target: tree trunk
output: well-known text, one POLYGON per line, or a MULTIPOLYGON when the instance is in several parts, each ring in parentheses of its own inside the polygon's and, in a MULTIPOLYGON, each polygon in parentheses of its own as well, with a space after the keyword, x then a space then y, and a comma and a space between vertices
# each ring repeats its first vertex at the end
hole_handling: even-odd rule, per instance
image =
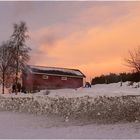
POLYGON ((16 95, 17 93, 17 89, 18 77, 18 61, 17 59, 17 63, 16 72, 16 82, 15 80, 16 86, 15 84, 16 88, 15 86, 16 90, 16 95))
POLYGON ((17 89, 18 79, 19 64, 19 46, 18 44, 16 50, 17 48, 17 60, 16 73, 16 96, 18 91, 17 89))
POLYGON ((4 90, 5 82, 5 73, 3 71, 2 82, 2 94, 4 94, 4 90))

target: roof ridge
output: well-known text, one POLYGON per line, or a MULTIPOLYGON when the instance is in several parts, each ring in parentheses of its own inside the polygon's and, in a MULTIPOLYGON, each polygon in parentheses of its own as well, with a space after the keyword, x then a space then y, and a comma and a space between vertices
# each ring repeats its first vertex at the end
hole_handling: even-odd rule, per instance
POLYGON ((75 75, 79 75, 79 76, 82 75, 83 77, 87 77, 78 69, 74 69, 66 68, 54 67, 42 66, 32 65, 28 65, 26 66, 30 68, 31 69, 35 69, 33 68, 38 69, 42 69, 40 68, 45 69, 50 69, 50 71, 55 71, 62 72, 69 73, 73 74, 72 73, 75 75), (52 69, 53 70, 51 70, 51 69, 52 69), (80 74, 78 74, 78 73, 79 73, 80 74))
POLYGON ((30 66, 40 67, 47 68, 54 68, 63 69, 72 70, 81 71, 78 69, 74 69, 66 68, 54 67, 44 66, 32 65, 27 65, 30 66))

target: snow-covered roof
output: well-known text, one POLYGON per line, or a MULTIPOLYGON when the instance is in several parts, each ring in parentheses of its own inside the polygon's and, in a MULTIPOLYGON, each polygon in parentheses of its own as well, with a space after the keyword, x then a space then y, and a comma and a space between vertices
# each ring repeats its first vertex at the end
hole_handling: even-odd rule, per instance
POLYGON ((28 65, 28 67, 31 71, 33 73, 47 74, 52 75, 61 75, 66 76, 64 75, 69 76, 84 77, 86 76, 79 70, 77 69, 60 68, 54 67, 37 66, 32 65, 28 65))

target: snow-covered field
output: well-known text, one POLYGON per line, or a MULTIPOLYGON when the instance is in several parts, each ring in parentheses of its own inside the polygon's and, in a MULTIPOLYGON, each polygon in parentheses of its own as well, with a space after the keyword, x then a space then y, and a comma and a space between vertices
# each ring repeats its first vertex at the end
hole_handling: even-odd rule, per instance
MULTIPOLYGON (((119 139, 121 138, 126 139, 130 138, 135 139, 140 138, 140 120, 136 119, 133 123, 129 123, 124 121, 112 124, 98 124, 92 121, 84 120, 77 119, 77 120, 71 118, 67 120, 63 117, 60 117, 56 115, 41 115, 29 114, 14 112, 8 112, 0 111, 0 139, 9 138, 13 139, 28 138, 28 139, 35 138, 39 139, 44 138, 63 139, 67 138, 76 139, 76 138, 81 139, 85 139, 92 138, 97 139, 101 138, 108 139, 119 139)), ((22 101, 20 97, 31 97, 30 100, 33 96, 34 100, 32 101, 38 100, 38 102, 43 101, 44 97, 52 97, 52 99, 56 99, 60 97, 69 98, 74 98, 78 97, 89 96, 95 98, 99 96, 110 96, 115 97, 113 96, 132 95, 140 95, 140 88, 134 88, 139 83, 136 83, 132 86, 127 86, 128 82, 124 82, 122 87, 120 87, 120 83, 108 84, 101 84, 92 86, 92 88, 87 88, 71 89, 49 90, 49 94, 46 96, 46 91, 42 91, 37 93, 31 94, 18 93, 18 95, 12 94, 8 94, 1 95, 1 100, 3 100, 2 96, 7 98, 11 102, 20 103, 19 101, 22 101), (16 100, 11 100, 11 96, 17 98, 16 100), (18 96, 19 100, 18 102, 18 96)), ((134 105, 136 105, 131 107, 137 107, 137 105, 139 98, 137 100, 133 100, 134 105)), ((96 108, 98 112, 101 112, 100 108, 96 108)), ((80 103, 82 103, 80 99, 77 99, 80 103)), ((112 106, 111 110, 116 106, 112 106)), ((75 105, 78 105, 76 101, 75 105)), ((127 102, 125 102, 125 105, 127 105, 127 102)), ((109 109, 105 110, 109 112, 109 109)), ((30 104, 30 101, 27 103, 30 104)), ((138 114, 133 115, 137 116, 138 114)), ((83 98, 86 99, 88 98, 83 98)))
MULTIPOLYGON (((139 84, 135 82, 133 86, 128 86, 128 83, 130 82, 126 82, 122 84, 124 85, 122 86, 120 86, 120 83, 105 84, 101 84, 93 85, 92 88, 80 88, 76 90, 74 89, 66 89, 52 90, 51 89, 50 94, 49 96, 53 97, 55 96, 72 97, 78 97, 87 96, 87 95, 91 97, 102 96, 114 96, 131 95, 140 95, 140 88, 134 88, 139 84)), ((41 94, 43 93, 39 93, 37 94, 41 94)))
MULTIPOLYGON (((140 88, 134 88, 139 84, 135 82, 133 86, 128 86, 128 83, 130 82, 126 82, 122 84, 124 86, 120 86, 120 83, 104 84, 100 84, 94 85, 93 84, 91 88, 86 88, 70 89, 61 89, 53 90, 49 90, 49 95, 46 96, 53 97, 63 97, 68 98, 79 97, 88 96, 92 97, 103 96, 110 96, 114 97, 114 96, 131 95, 140 95, 140 88)), ((31 94, 18 93, 17 97, 22 96, 31 96, 46 95, 46 91, 42 91, 37 93, 31 94)), ((3 97, 15 96, 15 94, 4 94, 3 97)), ((6 90, 6 93, 8 93, 8 90, 6 90)))
POLYGON ((136 123, 127 123, 113 124, 109 124, 103 125, 105 124, 88 123, 80 122, 82 123, 72 121, 66 122, 61 118, 60 118, 53 116, 36 116, 32 114, 28 114, 8 112, 0 112, 0 139, 22 139, 26 138, 31 139, 31 138, 36 139, 42 139, 40 138, 48 139, 46 138, 51 139, 51 138, 56 139, 64 139, 68 138, 75 139, 86 139, 90 138, 94 139, 98 139, 102 138, 107 139, 114 139, 112 138, 119 139, 121 138, 126 139, 131 139, 129 138, 135 139, 139 138, 140 140, 140 123, 134 122, 136 123))

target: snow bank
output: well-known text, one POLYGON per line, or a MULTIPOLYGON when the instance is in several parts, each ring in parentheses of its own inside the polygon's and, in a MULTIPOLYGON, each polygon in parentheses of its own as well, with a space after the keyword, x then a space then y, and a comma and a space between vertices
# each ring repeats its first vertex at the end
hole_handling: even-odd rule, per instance
POLYGON ((131 96, 127 95, 129 96, 113 97, 108 97, 104 96, 104 97, 100 96, 96 98, 91 97, 87 96, 74 98, 67 98, 61 97, 53 98, 48 96, 18 97, 0 97, 0 110, 3 111, 11 111, 24 112, 42 114, 53 114, 61 116, 65 118, 70 118, 91 119, 101 121, 113 122, 125 120, 126 121, 131 121, 140 120, 140 96, 131 96))
POLYGON ((36 94, 24 94, 22 93, 17 95, 11 94, 0 95, 0 110, 9 111, 26 112, 30 113, 45 114, 54 114, 65 117, 66 118, 77 118, 92 119, 102 121, 107 121, 111 122, 123 120, 130 121, 140 120, 140 98, 139 94, 140 92, 140 88, 138 88, 128 87, 126 82, 121 88, 118 82, 117 84, 101 85, 96 85, 91 88, 81 88, 76 90, 72 89, 54 90, 49 91, 49 95, 46 94, 46 91, 42 91, 36 94))

